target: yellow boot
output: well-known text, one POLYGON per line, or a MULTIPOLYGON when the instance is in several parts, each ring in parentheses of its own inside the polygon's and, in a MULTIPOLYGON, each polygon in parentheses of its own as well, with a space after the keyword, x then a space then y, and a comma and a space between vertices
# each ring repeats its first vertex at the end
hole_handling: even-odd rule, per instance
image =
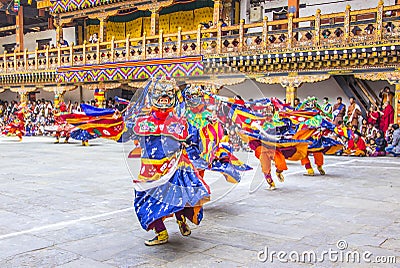
POLYGON ((183 215, 182 218, 184 220, 177 220, 178 226, 179 224, 179 229, 182 235, 184 236, 188 236, 192 233, 191 232, 190 228, 186 222, 186 219, 183 215))
POLYGON ((315 174, 313 169, 312 168, 308 168, 307 171, 308 172, 303 175, 307 176, 314 176, 315 174))
POLYGON ((58 144, 60 140, 59 139, 57 136, 55 143, 54 141, 54 144, 58 144))
POLYGON ((319 172, 321 175, 325 175, 326 173, 323 168, 322 166, 318 166, 317 168, 319 172))
POLYGON ((269 187, 270 185, 269 190, 276 190, 276 187, 274 182, 270 182, 269 185, 269 187))
POLYGON ((277 170, 276 175, 277 176, 279 181, 282 182, 284 182, 284 177, 282 173, 283 172, 278 172, 277 170))
POLYGON ((159 233, 156 232, 156 236, 153 239, 147 240, 144 242, 146 246, 151 246, 164 244, 168 242, 168 238, 169 238, 167 230, 164 230, 159 233))
POLYGON ((265 173, 264 176, 266 180, 270 187, 269 186, 269 190, 275 190, 276 188, 275 184, 270 173, 265 173))

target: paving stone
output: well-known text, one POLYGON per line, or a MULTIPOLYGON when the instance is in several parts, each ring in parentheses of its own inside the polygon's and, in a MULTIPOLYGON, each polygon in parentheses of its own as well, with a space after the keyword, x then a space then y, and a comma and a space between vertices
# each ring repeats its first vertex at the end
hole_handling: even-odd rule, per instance
MULTIPOLYGON (((346 240, 349 250, 370 251, 376 256, 400 256, 398 234, 400 230, 399 192, 400 188, 400 178, 399 158, 354 158, 327 156, 325 168, 328 174, 324 176, 306 177, 302 175, 306 170, 296 162, 288 162, 289 170, 285 172, 285 183, 276 182, 278 187, 277 191, 269 191, 259 168, 247 173, 239 184, 233 185, 211 172, 206 172, 205 180, 211 183, 212 201, 204 206, 204 218, 200 226, 191 225, 193 234, 189 237, 182 237, 173 218, 165 220, 171 238, 166 245, 154 247, 145 247, 143 241, 153 237, 155 233, 142 230, 133 209, 133 188, 129 171, 123 158, 125 145, 103 140, 92 141, 90 147, 81 147, 79 143, 52 145, 53 138, 41 137, 26 138, 22 143, 9 142, 8 138, 0 137, 0 267, 233 267, 354 267, 354 263, 342 263, 325 261, 321 263, 262 263, 257 258, 257 253, 267 247, 272 250, 288 252, 314 250, 318 253, 331 248, 337 250, 336 243, 340 240, 346 240), (15 161, 15 159, 29 159, 29 161, 15 161)), ((255 167, 259 166, 258 160, 251 154, 240 152, 238 156, 255 167)), ((378 267, 378 264, 359 263, 356 267, 378 267)))
POLYGON ((35 250, 11 256, 7 258, 0 262, 0 266, 4 268, 9 267, 52 267, 69 263, 75 260, 79 259, 79 255, 63 250, 58 249, 53 247, 43 249, 35 250))
POLYGON ((234 261, 219 257, 216 257, 200 253, 195 253, 190 255, 189 255, 171 262, 166 265, 166 267, 186 267, 190 266, 197 267, 244 267, 243 264, 235 262, 234 261))
POLYGON ((0 260, 8 257, 17 255, 23 253, 40 249, 44 249, 48 247, 52 247, 54 245, 51 241, 31 235, 23 234, 16 236, 5 238, 0 240, 0 260))
POLYGON ((86 268, 113 268, 117 267, 106 263, 105 263, 97 261, 87 258, 81 258, 77 260, 74 260, 65 264, 57 266, 55 267, 62 268, 75 268, 79 267, 86 268))

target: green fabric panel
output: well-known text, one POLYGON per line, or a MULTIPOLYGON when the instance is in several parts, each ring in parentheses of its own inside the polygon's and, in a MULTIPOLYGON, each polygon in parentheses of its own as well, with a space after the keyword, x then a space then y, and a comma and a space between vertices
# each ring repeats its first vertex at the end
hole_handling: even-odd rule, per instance
MULTIPOLYGON (((209 0, 206 0, 202 1, 194 1, 184 4, 180 4, 178 3, 169 7, 168 7, 161 9, 159 14, 162 15, 168 14, 181 11, 188 11, 205 7, 212 7, 214 6, 214 2, 209 0)), ((187 1, 180 1, 183 2, 189 2, 187 1)))
POLYGON ((149 17, 151 16, 151 12, 149 11, 136 11, 129 14, 125 15, 114 16, 109 18, 108 20, 112 22, 128 22, 136 19, 142 17, 149 17))
POLYGON ((86 21, 86 25, 99 25, 100 23, 101 22, 97 19, 87 19, 86 21))

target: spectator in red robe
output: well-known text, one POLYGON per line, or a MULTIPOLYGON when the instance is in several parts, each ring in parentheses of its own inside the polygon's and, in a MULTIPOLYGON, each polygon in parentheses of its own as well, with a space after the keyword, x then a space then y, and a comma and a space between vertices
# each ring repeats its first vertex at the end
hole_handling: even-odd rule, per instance
POLYGON ((390 105, 389 101, 386 101, 383 105, 383 111, 380 111, 381 116, 380 121, 380 130, 381 130, 385 133, 387 130, 389 126, 389 125, 394 123, 394 110, 392 106, 390 105))
POLYGON ((366 144, 364 140, 359 134, 355 134, 353 139, 350 139, 346 150, 344 150, 343 155, 354 156, 365 156, 366 154, 366 144))
POLYGON ((375 126, 377 125, 378 121, 380 115, 376 106, 371 106, 368 112, 367 113, 367 123, 372 125, 375 126))

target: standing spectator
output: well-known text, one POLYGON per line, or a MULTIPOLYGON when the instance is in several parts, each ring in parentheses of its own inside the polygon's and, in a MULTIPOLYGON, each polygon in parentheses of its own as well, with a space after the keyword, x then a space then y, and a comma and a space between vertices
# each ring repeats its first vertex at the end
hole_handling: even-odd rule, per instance
POLYGON ((331 104, 330 105, 328 97, 324 97, 323 99, 323 103, 322 107, 323 111, 325 114, 329 114, 329 116, 332 112, 333 108, 331 104))
POLYGON ((389 125, 394 123, 394 110, 392 106, 390 105, 389 101, 386 101, 383 105, 382 109, 384 110, 379 112, 381 114, 380 123, 380 130, 383 130, 381 131, 386 132, 389 126, 389 125))
POLYGON ((340 121, 343 122, 343 119, 345 115, 346 111, 346 105, 342 103, 342 99, 341 97, 337 97, 337 102, 333 107, 333 111, 332 113, 334 117, 334 124, 338 126, 340 121))
POLYGON ((387 101, 390 103, 388 104, 392 104, 393 99, 395 95, 393 91, 392 92, 388 86, 386 86, 380 91, 379 96, 381 99, 381 105, 383 106, 386 101, 387 101))
POLYGON ((359 116, 362 115, 360 107, 355 102, 355 98, 353 97, 350 98, 350 104, 347 113, 348 119, 348 123, 352 126, 356 126, 354 127, 358 128, 359 120, 359 116))
POLYGON ((376 106, 373 106, 371 105, 368 112, 367 113, 367 123, 372 125, 375 126, 377 125, 380 114, 379 113, 376 106))
POLYGON ((393 124, 392 127, 394 131, 393 134, 393 139, 390 145, 387 147, 386 152, 387 152, 394 155, 395 156, 399 156, 400 154, 400 132, 399 125, 397 124, 393 124))

